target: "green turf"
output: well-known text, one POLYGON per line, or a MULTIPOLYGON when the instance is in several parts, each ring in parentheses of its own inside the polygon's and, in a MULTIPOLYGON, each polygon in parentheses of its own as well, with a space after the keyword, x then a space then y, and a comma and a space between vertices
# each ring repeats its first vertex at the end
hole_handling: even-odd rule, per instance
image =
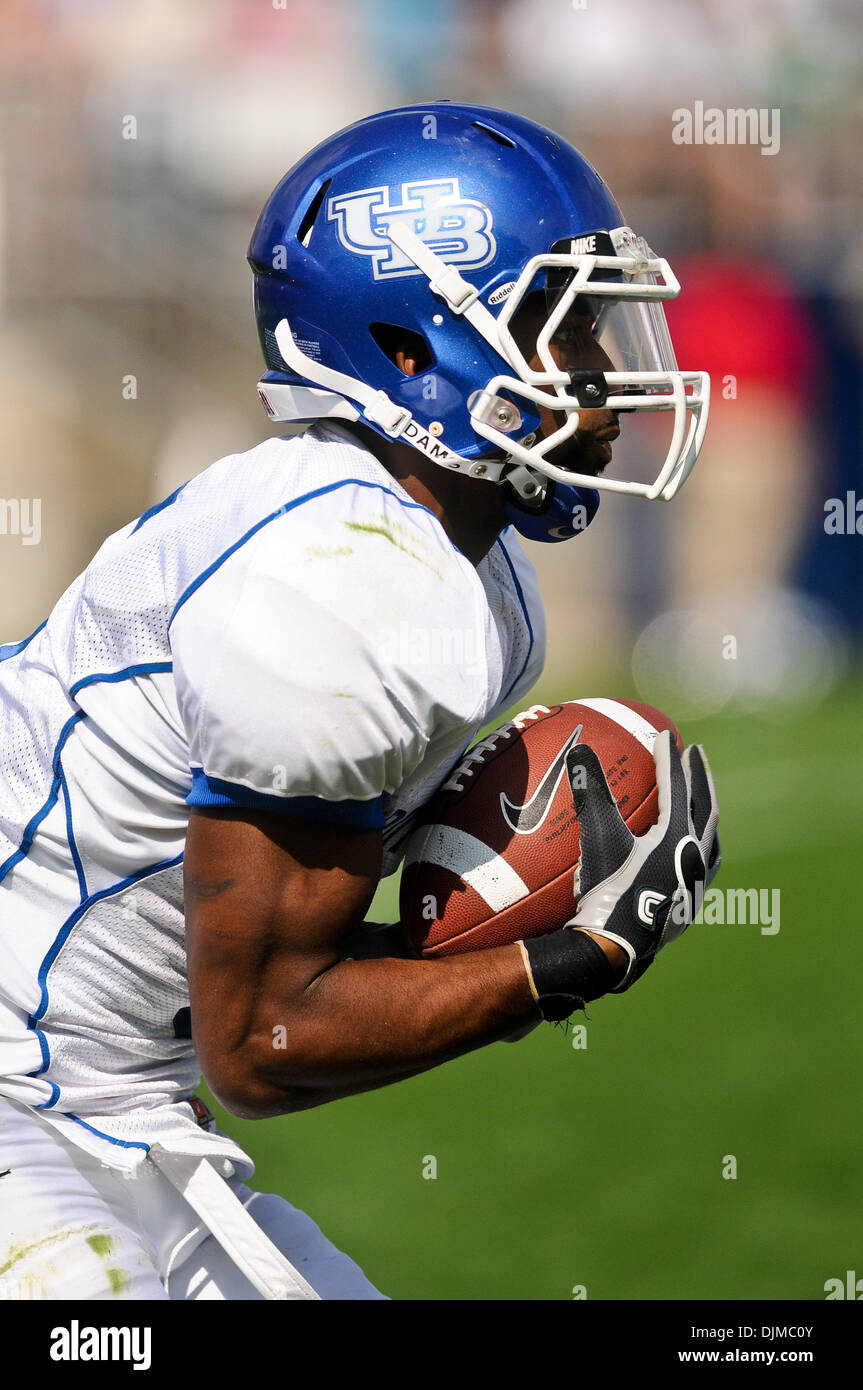
MULTIPOLYGON (((221 1121, 257 1159, 256 1187, 280 1192, 313 1215, 329 1236, 358 1260, 378 1287, 398 1299, 568 1299, 583 1285, 589 1299, 824 1299, 824 1281, 853 1269, 863 1277, 860 953, 861 918, 855 874, 863 862, 863 702, 855 690, 784 724, 721 717, 684 727, 684 736, 705 742, 714 768, 722 813, 723 870, 716 886, 781 890, 781 930, 770 936, 755 925, 698 925, 668 950, 635 990, 590 1005, 585 1048, 575 1049, 565 1028, 545 1025, 518 1045, 498 1044, 400 1085, 279 1120, 248 1124, 218 1112, 221 1121), (436 1158, 437 1178, 421 1176, 426 1156, 436 1158), (737 1179, 722 1177, 730 1156, 736 1161, 737 1179)), ((395 878, 382 886, 370 917, 388 921, 396 916, 395 878)))

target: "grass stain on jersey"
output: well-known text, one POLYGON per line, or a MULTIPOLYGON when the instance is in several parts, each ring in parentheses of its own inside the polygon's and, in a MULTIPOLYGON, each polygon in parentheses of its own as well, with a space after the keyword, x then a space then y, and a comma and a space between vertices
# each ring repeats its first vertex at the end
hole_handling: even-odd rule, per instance
POLYGON ((101 1257, 105 1257, 109 1255, 113 1248, 113 1237, 106 1235, 93 1235, 86 1238, 87 1245, 92 1249, 95 1254, 101 1257))
POLYGON ((130 1282, 130 1277, 127 1272, 118 1268, 112 1268, 108 1267, 105 1272, 111 1288, 112 1293, 114 1297, 119 1297, 123 1295, 129 1286, 130 1282))
MULTIPOLYGON (((128 1272, 116 1267, 106 1266, 105 1275, 114 1297, 121 1297, 129 1287, 130 1279, 128 1272)), ((87 1236, 86 1243, 97 1256, 106 1260, 112 1255, 114 1246, 114 1238, 107 1234, 87 1236)))
MULTIPOLYGON (((440 570, 423 555, 405 543, 403 538, 397 534, 397 529, 395 523, 388 525, 381 523, 376 524, 347 521, 343 521, 343 525, 352 530, 372 534, 381 535, 397 548, 427 567, 443 582, 444 577, 440 570)), ((404 527, 405 534, 410 534, 404 527)))
MULTIPOLYGON (((85 1234, 94 1230, 93 1223, 78 1227, 64 1227, 28 1244, 15 1245, 8 1248, 6 1261, 0 1268, 0 1278, 25 1260, 44 1255, 46 1249, 61 1241, 66 1241, 84 1236, 85 1243, 97 1257, 106 1261, 114 1254, 114 1237, 104 1233, 85 1234)), ((45 1276, 55 1280, 60 1274, 58 1266, 49 1258, 38 1271, 27 1271, 19 1277, 20 1296, 31 1298, 49 1298, 44 1281, 45 1276)), ((131 1285, 128 1271, 108 1265, 105 1270, 105 1277, 114 1297, 121 1297, 131 1285)))
POLYGON ((302 553, 301 560, 314 559, 329 559, 335 557, 348 556, 354 553, 353 546, 332 546, 314 545, 306 548, 302 553))
MULTIPOLYGON (((63 1227, 29 1244, 8 1247, 6 1263, 0 1266, 0 1276, 4 1275, 16 1264, 23 1260, 43 1251, 47 1247, 57 1242, 83 1235, 86 1231, 94 1229, 92 1224, 76 1228, 63 1227)), ((106 1239, 110 1241, 111 1237, 86 1237, 88 1244, 94 1239, 106 1239)))

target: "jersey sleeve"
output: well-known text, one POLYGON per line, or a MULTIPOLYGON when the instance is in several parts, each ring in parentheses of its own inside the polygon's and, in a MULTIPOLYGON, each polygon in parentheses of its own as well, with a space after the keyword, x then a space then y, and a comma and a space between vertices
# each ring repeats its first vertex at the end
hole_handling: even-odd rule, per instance
POLYGON ((428 662, 417 639, 431 619, 444 626, 475 624, 476 595, 459 557, 431 517, 427 526, 403 515, 404 504, 385 497, 352 496, 347 490, 327 506, 327 499, 306 517, 279 516, 224 561, 182 604, 171 623, 171 642, 178 704, 189 742, 192 785, 187 801, 192 806, 238 805, 364 828, 384 824, 382 801, 413 773, 443 726, 463 724, 482 703, 487 675, 481 665, 428 662))

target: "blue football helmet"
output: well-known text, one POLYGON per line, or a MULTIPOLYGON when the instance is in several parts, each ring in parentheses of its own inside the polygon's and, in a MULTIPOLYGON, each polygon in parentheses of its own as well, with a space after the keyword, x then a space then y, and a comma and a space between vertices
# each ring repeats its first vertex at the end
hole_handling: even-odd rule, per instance
POLYGON ((249 248, 258 329, 267 367, 258 391, 273 420, 308 421, 326 417, 361 422, 387 438, 408 443, 442 466, 508 486, 508 516, 523 534, 538 540, 562 540, 583 530, 596 513, 600 489, 670 500, 690 473, 702 444, 709 403, 709 376, 678 370, 662 305, 681 288, 668 265, 628 228, 607 186, 582 156, 556 134, 522 117, 486 107, 435 101, 369 116, 322 142, 282 179, 260 214, 249 248), (619 412, 673 411, 671 442, 652 484, 573 472, 546 457, 577 431, 580 411, 603 407, 619 412), (577 298, 590 309, 593 335, 616 370, 566 370, 553 358, 549 344, 577 298), (537 290, 544 296, 545 316, 529 363, 510 328, 517 310, 537 290), (429 361, 415 376, 403 373, 391 355, 395 338, 410 332, 424 341, 429 361), (557 428, 545 437, 540 430, 540 407, 555 411, 557 428))

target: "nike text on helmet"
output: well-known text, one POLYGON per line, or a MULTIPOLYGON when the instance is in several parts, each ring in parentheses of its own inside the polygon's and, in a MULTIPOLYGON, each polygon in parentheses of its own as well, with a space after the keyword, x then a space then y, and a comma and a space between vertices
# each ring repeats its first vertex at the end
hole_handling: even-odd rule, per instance
POLYGON ((678 370, 662 304, 681 289, 668 264, 628 227, 608 188, 584 158, 555 134, 524 118, 490 108, 441 102, 389 111, 360 121, 323 142, 285 175, 261 213, 247 253, 254 272, 255 309, 267 370, 258 387, 263 403, 274 420, 334 418, 363 422, 385 437, 408 443, 444 467, 509 486, 527 534, 539 539, 563 539, 585 528, 595 513, 599 489, 669 500, 684 482, 699 455, 707 420, 710 380, 705 372, 678 370), (669 412, 671 441, 650 483, 579 473, 550 461, 548 455, 576 433, 581 409, 602 408, 629 414, 669 412), (551 343, 577 298, 591 310, 593 334, 614 370, 566 371, 552 357, 551 343), (516 312, 539 290, 545 313, 534 344, 540 367, 532 369, 511 328, 516 312), (415 375, 405 375, 394 360, 394 343, 421 338, 429 363, 415 375), (539 430, 541 407, 556 412, 557 428, 545 438, 539 430))

